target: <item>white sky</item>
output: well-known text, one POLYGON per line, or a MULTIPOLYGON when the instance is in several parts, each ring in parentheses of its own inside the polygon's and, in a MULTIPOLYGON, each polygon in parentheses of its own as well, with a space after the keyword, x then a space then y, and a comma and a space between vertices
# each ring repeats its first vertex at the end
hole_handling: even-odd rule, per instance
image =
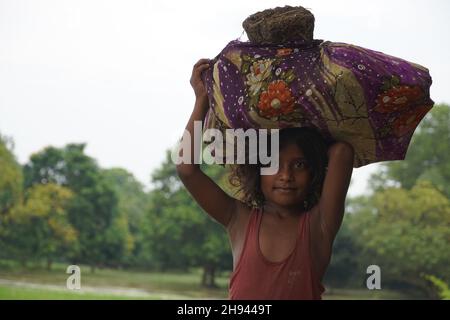
MULTIPOLYGON (((268 8, 287 5, 301 5, 310 9, 316 17, 315 38, 358 45, 403 58, 423 65, 430 69, 433 80, 431 95, 435 102, 450 102, 449 61, 450 2, 445 0, 399 1, 275 1, 253 0, 204 1, 82 0, 75 1, 61 0, 24 1, 20 0, 0 0, 0 133, 13 137, 16 146, 14 151, 20 163, 25 163, 31 154, 49 145, 60 147, 72 142, 87 142, 86 153, 97 159, 103 168, 122 167, 132 172, 145 185, 150 186, 150 174, 163 160, 165 150, 170 147, 181 134, 192 110, 195 98, 189 82, 193 65, 199 58, 214 58, 228 42, 241 36, 243 30, 241 23, 250 14, 268 8)), ((379 165, 374 164, 354 170, 349 195, 364 194, 369 175, 379 165)))

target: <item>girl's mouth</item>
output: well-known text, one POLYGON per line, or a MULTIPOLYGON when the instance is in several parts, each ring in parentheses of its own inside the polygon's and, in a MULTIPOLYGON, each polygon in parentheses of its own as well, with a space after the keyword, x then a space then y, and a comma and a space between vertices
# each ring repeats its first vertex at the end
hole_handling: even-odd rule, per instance
POLYGON ((274 190, 282 193, 288 193, 295 192, 296 190, 296 188, 291 188, 279 187, 275 187, 274 190))

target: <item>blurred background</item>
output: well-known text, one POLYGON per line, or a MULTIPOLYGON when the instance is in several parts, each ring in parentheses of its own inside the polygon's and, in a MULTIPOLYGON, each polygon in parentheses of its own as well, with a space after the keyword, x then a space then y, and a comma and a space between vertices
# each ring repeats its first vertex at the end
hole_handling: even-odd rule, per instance
MULTIPOLYGON (((224 229, 207 217, 182 187, 168 153, 182 133, 192 110, 195 98, 189 83, 193 65, 201 58, 214 58, 230 40, 247 40, 241 25, 243 20, 252 13, 277 6, 302 5, 316 15, 314 38, 354 44, 402 58, 429 68, 433 81, 430 97, 437 103, 415 131, 405 160, 373 164, 354 170, 347 200, 344 223, 335 242, 332 262, 324 280, 327 299, 449 299, 450 267, 450 107, 449 17, 450 3, 444 0, 418 1, 234 1, 136 1, 0 0, 0 299, 225 299, 232 265, 230 248, 224 229), (73 264, 81 266, 81 291, 66 290, 67 267, 73 264), (367 290, 367 268, 370 264, 381 267, 381 290, 367 290)), ((205 166, 203 170, 229 192, 225 170, 218 166, 205 166)))

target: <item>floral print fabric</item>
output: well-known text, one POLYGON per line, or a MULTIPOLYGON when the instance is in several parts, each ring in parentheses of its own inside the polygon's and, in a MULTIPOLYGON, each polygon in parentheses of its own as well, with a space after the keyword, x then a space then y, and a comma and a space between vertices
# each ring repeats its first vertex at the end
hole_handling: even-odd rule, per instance
POLYGON ((380 161, 404 159, 414 130, 433 105, 429 92, 432 81, 427 68, 390 55, 349 44, 317 40, 311 42, 297 41, 280 45, 261 45, 233 40, 211 61, 211 68, 201 74, 209 96, 210 108, 206 116, 204 129, 213 128, 224 130, 228 128, 255 128, 316 127, 327 141, 346 141, 354 146, 355 152, 354 168, 380 161))

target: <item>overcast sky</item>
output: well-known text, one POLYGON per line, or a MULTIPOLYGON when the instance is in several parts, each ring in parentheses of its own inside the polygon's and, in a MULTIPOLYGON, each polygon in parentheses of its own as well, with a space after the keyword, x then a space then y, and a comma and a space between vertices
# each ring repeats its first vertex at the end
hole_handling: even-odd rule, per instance
MULTIPOLYGON (((214 58, 229 41, 241 37, 243 30, 241 23, 249 14, 268 8, 287 5, 301 5, 311 10, 316 19, 314 38, 354 44, 409 60, 429 68, 433 81, 431 96, 436 103, 450 102, 449 63, 450 0, 397 1, 266 1, 262 0, 194 1, 91 0, 87 1, 47 0, 38 1, 0 0, 0 133, 13 138, 15 142, 15 153, 20 163, 25 163, 31 154, 49 145, 60 147, 73 142, 87 142, 86 153, 97 159, 102 168, 122 167, 130 171, 146 186, 150 186, 150 173, 161 164, 165 152, 181 134, 192 110, 195 98, 189 82, 193 65, 199 58, 214 58)), ((368 177, 379 165, 374 164, 354 170, 349 195, 365 193, 368 177)))

